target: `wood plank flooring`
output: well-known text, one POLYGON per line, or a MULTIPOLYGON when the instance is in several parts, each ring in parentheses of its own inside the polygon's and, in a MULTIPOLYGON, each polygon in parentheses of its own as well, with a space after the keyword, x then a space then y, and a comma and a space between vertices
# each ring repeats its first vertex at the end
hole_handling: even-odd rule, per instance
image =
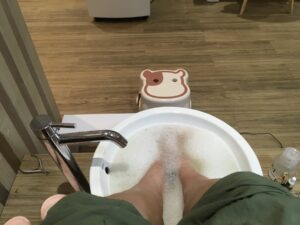
MULTIPOLYGON (((62 189, 66 181, 64 177, 52 160, 48 155, 41 155, 39 156, 42 160, 45 168, 49 173, 48 175, 42 174, 18 174, 11 190, 10 195, 1 216, 0 224, 4 224, 4 222, 13 217, 18 215, 22 215, 27 217, 32 223, 32 225, 37 225, 41 223, 40 216, 40 208, 44 200, 56 193, 62 193, 62 189)), ((91 152, 86 154, 82 153, 80 154, 74 154, 82 170, 88 178, 88 172, 92 156, 91 152)), ((21 168, 24 169, 31 169, 36 167, 36 160, 28 155, 26 155, 22 163, 21 168)))
MULTIPOLYGON (((155 69, 184 67, 190 74, 190 86, 192 90, 192 98, 193 108, 212 114, 224 120, 240 131, 263 132, 272 132, 287 146, 300 147, 300 2, 296 1, 293 15, 288 14, 287 2, 282 0, 249 0, 244 16, 238 16, 240 3, 230 0, 208 5, 204 0, 156 0, 151 4, 152 14, 147 20, 119 21, 104 20, 95 22, 88 15, 85 0, 50 0, 46 1, 32 0, 18 0, 60 110, 61 114, 136 112, 135 98, 139 88, 139 73, 146 68, 155 69)), ((249 137, 251 144, 256 144, 256 138, 249 137)), ((267 137, 261 137, 264 141, 267 137)))
MULTIPOLYGON (((250 0, 243 16, 238 16, 239 2, 228 0, 215 4, 208 4, 201 0, 155 0, 152 4, 152 14, 147 20, 127 21, 102 21, 94 22, 88 15, 85 0, 49 0, 45 1, 33 0, 18 0, 60 110, 61 114, 136 112, 135 98, 139 88, 139 74, 144 68, 157 69, 174 69, 183 66, 190 74, 190 86, 192 90, 192 98, 193 108, 209 113, 222 119, 241 132, 270 132, 280 139, 284 146, 292 146, 300 149, 300 2, 296 1, 293 15, 287 14, 288 7, 285 1, 250 0)), ((260 158, 265 172, 269 166, 273 157, 281 151, 279 145, 269 135, 245 136, 260 158)))

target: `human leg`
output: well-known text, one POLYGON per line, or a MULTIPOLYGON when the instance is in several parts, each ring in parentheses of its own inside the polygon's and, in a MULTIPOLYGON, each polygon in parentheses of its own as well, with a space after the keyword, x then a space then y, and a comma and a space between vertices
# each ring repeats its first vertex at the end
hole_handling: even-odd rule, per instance
POLYGON ((210 179, 197 173, 193 167, 192 166, 189 160, 185 157, 184 156, 181 162, 181 167, 179 172, 180 178, 182 185, 183 194, 184 202, 184 210, 183 215, 186 215, 201 198, 204 194, 212 185, 216 183, 218 179, 210 179))
MULTIPOLYGON (((230 224, 234 225, 249 224, 255 224, 272 225, 276 224, 281 225, 297 225, 300 220, 299 212, 300 208, 300 201, 291 194, 290 194, 288 190, 278 184, 263 177, 250 172, 236 172, 225 177, 216 182, 204 193, 196 203, 194 203, 197 198, 197 191, 194 192, 195 200, 192 200, 192 208, 185 215, 178 225, 217 225, 230 224)), ((187 197, 186 204, 190 204, 187 197)), ((199 182, 195 181, 195 185, 199 182)))
POLYGON ((123 200, 127 201, 134 205, 137 210, 141 213, 144 218, 148 220, 154 225, 163 225, 162 213, 163 207, 163 200, 162 198, 164 173, 161 162, 156 162, 148 171, 144 177, 143 177, 139 183, 132 188, 126 191, 108 196, 108 198, 112 199, 116 199, 123 200))
MULTIPOLYGON (((107 225, 111 224, 150 225, 149 220, 152 225, 162 225, 162 199, 163 179, 164 173, 160 163, 155 163, 137 185, 126 191, 109 196, 106 198, 101 198, 81 192, 74 193, 68 196, 62 195, 56 195, 52 196, 45 201, 41 208, 41 217, 43 221, 42 225, 51 225, 57 222, 61 222, 65 224, 107 224, 107 225)), ((30 225, 30 221, 24 217, 15 217, 6 222, 5 225, 30 225)))
POLYGON ((7 221, 4 225, 31 225, 30 221, 26 218, 22 216, 18 216, 14 217, 7 221))
MULTIPOLYGON (((142 225, 149 225, 150 223, 154 225, 162 225, 162 200, 163 178, 164 174, 161 163, 155 163, 148 171, 138 184, 128 190, 104 198, 98 197, 84 193, 74 193, 64 198, 60 201, 51 209, 49 211, 42 225, 51 225, 59 221, 69 225, 69 223, 76 224, 99 224, 98 220, 105 224, 128 224, 133 225, 137 224, 142 225)), ((48 206, 53 201, 50 197, 48 206)))
MULTIPOLYGON (((46 216, 49 209, 51 208, 60 200, 64 197, 65 197, 65 195, 57 194, 58 195, 54 195, 45 200, 41 208, 41 218, 43 221, 46 216)), ((25 217, 21 216, 16 216, 7 221, 4 225, 31 225, 30 221, 25 217)))
POLYGON ((41 219, 44 220, 49 210, 50 209, 58 202, 65 197, 67 196, 62 194, 61 194, 58 194, 54 195, 45 200, 42 205, 41 210, 41 219))

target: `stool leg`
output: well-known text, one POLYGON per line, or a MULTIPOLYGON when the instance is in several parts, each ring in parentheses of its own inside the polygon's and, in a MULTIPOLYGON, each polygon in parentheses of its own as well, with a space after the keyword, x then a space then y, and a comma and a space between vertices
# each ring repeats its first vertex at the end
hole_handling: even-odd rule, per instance
MULTIPOLYGON (((243 1, 240 11, 240 15, 243 15, 244 12, 247 4, 248 0, 243 0, 243 1)), ((292 0, 288 0, 290 1, 292 0)))
POLYGON ((293 14, 294 6, 294 0, 289 0, 289 13, 292 14, 293 14))

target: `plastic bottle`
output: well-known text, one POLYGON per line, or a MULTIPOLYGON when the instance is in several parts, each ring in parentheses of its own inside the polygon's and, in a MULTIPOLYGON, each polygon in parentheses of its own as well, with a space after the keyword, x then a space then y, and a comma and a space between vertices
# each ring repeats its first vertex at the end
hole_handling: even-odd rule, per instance
POLYGON ((297 149, 290 147, 288 147, 284 149, 283 153, 275 158, 273 162, 272 167, 269 171, 269 175, 271 179, 286 185, 290 178, 295 177, 296 177, 297 168, 299 164, 300 160, 300 153, 297 149))

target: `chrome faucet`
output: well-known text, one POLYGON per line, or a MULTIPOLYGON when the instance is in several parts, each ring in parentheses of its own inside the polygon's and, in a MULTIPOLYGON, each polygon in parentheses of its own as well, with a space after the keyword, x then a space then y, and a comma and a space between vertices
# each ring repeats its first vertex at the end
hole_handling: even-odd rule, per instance
POLYGON ((78 165, 69 148, 66 144, 70 143, 74 143, 92 141, 110 140, 114 142, 123 148, 127 146, 127 140, 120 134, 114 131, 110 130, 103 130, 82 132, 66 133, 59 133, 59 128, 75 128, 75 124, 71 123, 53 123, 51 119, 48 115, 39 115, 32 120, 30 125, 35 134, 39 138, 46 148, 48 152, 67 179, 75 191, 84 191, 90 193, 90 187, 89 183, 78 165))

